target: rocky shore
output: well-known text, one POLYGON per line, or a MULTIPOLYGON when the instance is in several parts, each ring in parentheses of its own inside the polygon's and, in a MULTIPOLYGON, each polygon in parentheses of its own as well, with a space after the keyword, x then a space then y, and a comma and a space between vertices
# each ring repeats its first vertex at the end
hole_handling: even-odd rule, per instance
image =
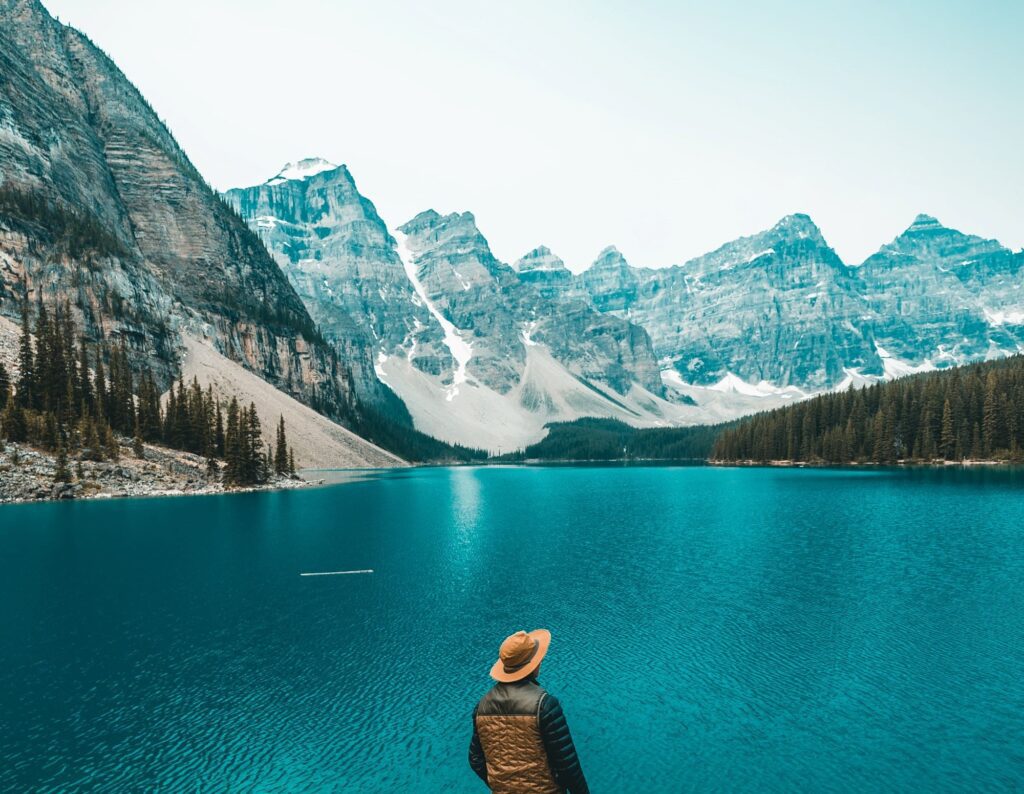
POLYGON ((7 503, 67 499, 210 494, 226 492, 232 490, 263 490, 306 487, 312 484, 299 478, 273 476, 268 484, 242 489, 228 489, 220 481, 218 476, 208 474, 206 459, 200 456, 145 444, 143 459, 135 457, 129 444, 122 440, 120 460, 99 462, 70 459, 68 463, 72 482, 55 482, 56 460, 53 455, 24 445, 7 442, 0 451, 0 504, 7 503))

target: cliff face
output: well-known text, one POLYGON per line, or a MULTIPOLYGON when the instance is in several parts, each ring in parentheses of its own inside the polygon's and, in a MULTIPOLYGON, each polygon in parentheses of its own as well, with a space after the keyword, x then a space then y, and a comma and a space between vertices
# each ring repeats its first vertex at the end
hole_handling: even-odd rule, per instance
POLYGON ((22 299, 64 300, 81 307, 80 321, 91 337, 122 339, 151 364, 165 384, 179 370, 183 334, 205 340, 215 349, 282 389, 339 417, 352 412, 354 395, 347 365, 316 337, 315 326, 298 295, 256 237, 203 180, 158 117, 117 67, 82 34, 55 21, 36 0, 0 0, 0 203, 0 314, 17 317, 22 299))
MULTIPOLYGON (((405 401, 417 427, 446 440, 498 449, 539 437, 546 421, 594 413, 652 423, 668 421, 664 412, 676 407, 657 402, 665 393, 647 333, 627 321, 594 310, 582 294, 575 301, 531 276, 556 265, 541 254, 512 268, 494 257, 471 212, 442 215, 430 209, 390 232, 370 201, 359 193, 347 168, 312 159, 289 165, 262 185, 228 191, 225 196, 266 243, 327 336, 338 343, 362 344, 373 353, 376 374, 405 401), (621 399, 636 387, 646 395, 645 407, 625 406, 621 399)), ((362 396, 381 386, 367 379, 356 382, 362 396)))
POLYGON ((843 321, 860 310, 849 293, 847 268, 825 241, 816 225, 806 215, 791 215, 764 232, 739 239, 679 267, 660 271, 641 271, 636 298, 630 302, 624 312, 649 329, 659 352, 691 383, 714 383, 731 373, 750 383, 765 381, 781 386, 796 386, 810 391, 825 388, 843 378, 844 367, 870 368, 871 347, 862 333, 843 321))
POLYGON ((658 395, 663 391, 650 343, 643 330, 622 320, 600 314, 581 301, 559 304, 546 297, 544 290, 524 279, 523 273, 495 259, 471 212, 442 216, 428 210, 399 228, 407 235, 406 246, 414 257, 418 276, 429 298, 456 327, 465 331, 473 346, 473 374, 484 384, 504 394, 520 381, 530 344, 545 345, 554 358, 585 379, 604 383, 624 395, 635 383, 658 395))
POLYGON ((1024 350, 1024 301, 1020 293, 1024 253, 1013 253, 998 243, 944 227, 934 218, 920 215, 906 231, 859 266, 843 264, 807 215, 789 215, 770 229, 734 241, 682 265, 657 270, 631 267, 616 249, 606 249, 590 268, 567 282, 564 275, 544 272, 545 284, 569 301, 584 296, 598 310, 633 321, 649 333, 658 357, 688 383, 730 388, 758 385, 762 391, 790 387, 812 391, 1024 350))
POLYGON ((1013 353, 1024 349, 1024 280, 1024 252, 1013 253, 997 242, 947 228, 933 217, 921 215, 901 234, 854 270, 855 287, 875 319, 869 332, 887 361, 898 359, 918 364, 925 362, 939 367, 1013 353))
POLYGON ((396 347, 417 324, 426 328, 431 318, 424 307, 414 305, 415 294, 395 250, 394 241, 372 203, 359 193, 348 170, 315 158, 288 165, 262 185, 226 191, 225 198, 262 238, 317 324, 350 363, 355 387, 362 400, 386 405, 389 395, 375 375, 373 357, 376 351, 396 347))

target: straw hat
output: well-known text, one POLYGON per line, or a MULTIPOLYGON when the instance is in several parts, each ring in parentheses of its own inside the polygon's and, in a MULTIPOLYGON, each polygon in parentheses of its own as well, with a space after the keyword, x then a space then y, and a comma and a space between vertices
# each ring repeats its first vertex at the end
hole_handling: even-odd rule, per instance
POLYGON ((519 681, 528 677, 537 670, 548 649, 552 637, 547 629, 538 629, 528 633, 524 631, 518 631, 504 640, 500 647, 498 659, 491 668, 490 676, 497 681, 507 683, 519 681))

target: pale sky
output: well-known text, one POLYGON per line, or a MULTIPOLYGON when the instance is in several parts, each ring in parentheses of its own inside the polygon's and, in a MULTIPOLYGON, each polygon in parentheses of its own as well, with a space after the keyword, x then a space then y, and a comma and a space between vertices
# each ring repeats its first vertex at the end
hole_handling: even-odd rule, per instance
POLYGON ((177 0, 173 4, 128 0, 43 0, 52 13, 85 32, 114 59, 160 114, 203 175, 218 189, 262 183, 288 161, 316 155, 349 166, 360 188, 392 228, 428 207, 444 212, 471 210, 497 256, 508 262, 545 243, 577 271, 612 243, 635 265, 662 266, 687 260, 738 236, 764 229, 789 212, 808 212, 845 262, 858 263, 926 211, 955 228, 998 239, 1015 250, 1024 246, 1024 51, 1024 3, 1014 0, 882 2, 560 2, 265 0, 177 0))

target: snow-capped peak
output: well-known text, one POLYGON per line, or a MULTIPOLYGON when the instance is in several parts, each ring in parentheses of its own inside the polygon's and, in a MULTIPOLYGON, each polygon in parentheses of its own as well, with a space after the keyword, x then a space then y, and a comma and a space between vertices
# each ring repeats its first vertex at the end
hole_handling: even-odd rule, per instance
POLYGON ((297 162, 286 164, 280 172, 265 183, 269 185, 274 185, 291 180, 303 180, 323 172, 333 170, 340 166, 317 157, 303 159, 297 162))

